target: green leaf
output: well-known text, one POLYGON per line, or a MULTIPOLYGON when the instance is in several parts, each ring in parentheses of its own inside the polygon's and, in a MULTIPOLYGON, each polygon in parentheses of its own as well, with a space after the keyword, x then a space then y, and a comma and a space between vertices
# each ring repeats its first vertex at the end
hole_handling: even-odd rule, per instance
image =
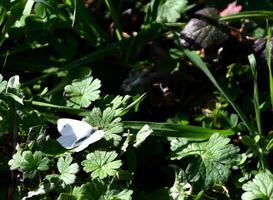
POLYGON ((20 168, 23 158, 22 157, 21 151, 17 151, 16 154, 14 154, 12 158, 8 163, 10 166, 10 170, 14 170, 20 168))
POLYGON ((130 96, 129 95, 125 95, 124 97, 117 95, 119 96, 116 96, 111 102, 112 106, 112 110, 113 108, 116 112, 115 116, 116 114, 116 116, 120 115, 120 113, 124 111, 126 105, 128 100, 129 100, 130 96))
POLYGON ((15 90, 18 94, 21 85, 20 84, 19 77, 20 76, 16 75, 12 77, 8 80, 7 87, 7 91, 11 90, 15 90))
POLYGON ((186 0, 165 0, 160 2, 163 2, 159 5, 157 15, 156 22, 160 23, 169 22, 167 23, 175 22, 180 18, 181 14, 185 12, 186 10, 188 1, 186 0))
POLYGON ((7 81, 3 80, 3 77, 0 73, 0 93, 1 93, 5 90, 7 85, 7 81))
POLYGON ((100 91, 99 89, 101 86, 101 81, 97 79, 93 80, 93 76, 89 76, 82 79, 77 79, 73 81, 71 85, 67 85, 64 89, 65 90, 65 94, 68 98, 67 105, 75 108, 79 108, 81 107, 86 108, 91 105, 92 102, 99 98, 100 91))
POLYGON ((234 164, 239 161, 239 148, 231 144, 227 144, 230 142, 230 139, 219 136, 219 134, 213 134, 208 141, 192 143, 182 150, 175 151, 171 159, 177 159, 179 160, 185 157, 190 156, 194 156, 191 161, 187 168, 187 172, 191 180, 194 181, 200 180, 206 189, 210 185, 216 184, 217 183, 221 183, 225 182, 230 174, 230 167, 234 164))
POLYGON ((24 151, 22 154, 22 159, 20 169, 23 173, 24 178, 27 178, 32 179, 37 175, 38 171, 44 171, 48 170, 49 166, 48 167, 49 160, 47 157, 43 157, 42 152, 38 151, 37 150, 34 154, 30 151, 24 151))
POLYGON ((59 158, 57 165, 58 169, 59 172, 61 173, 59 177, 66 185, 74 183, 76 178, 75 174, 79 171, 79 167, 77 163, 75 163, 71 164, 73 158, 69 155, 64 158, 59 158))
POLYGON ((82 200, 87 200, 85 199, 92 200, 131 200, 132 198, 131 196, 133 192, 132 190, 125 189, 121 190, 117 189, 111 189, 111 184, 110 186, 97 181, 93 181, 91 182, 90 182, 81 186, 81 194, 79 199, 82 200))
POLYGON ((85 172, 92 172, 91 175, 92 178, 98 178, 102 179, 108 176, 115 176, 117 172, 117 168, 118 170, 122 164, 121 160, 115 160, 118 155, 118 154, 113 151, 109 152, 105 151, 95 151, 95 152, 87 154, 86 159, 87 160, 82 161, 83 168, 85 172))
POLYGON ((139 131, 136 136, 136 139, 134 144, 132 145, 135 147, 139 147, 145 140, 153 131, 149 126, 149 124, 148 126, 147 124, 143 126, 139 131))
POLYGON ((16 102, 22 105, 24 105, 23 99, 16 95, 12 93, 6 92, 5 91, 4 96, 8 97, 12 99, 16 102))
POLYGON ((121 140, 121 136, 116 133, 120 133, 124 130, 123 129, 120 117, 116 117, 116 113, 117 114, 115 109, 108 107, 102 113, 100 109, 101 108, 94 108, 90 113, 85 119, 85 121, 86 121, 93 126, 102 129, 105 133, 104 138, 108 141, 112 139, 114 143, 115 147, 116 146, 118 145, 120 140, 121 140))
POLYGON ((242 186, 242 189, 245 191, 242 196, 242 200, 252 200, 257 199, 268 200, 272 200, 273 198, 273 176, 271 172, 267 170, 266 171, 262 172, 264 171, 259 172, 254 178, 253 180, 246 183, 242 186))
POLYGON ((191 192, 192 187, 191 186, 187 181, 186 179, 186 175, 184 171, 185 170, 183 170, 176 166, 170 166, 174 169, 175 173, 175 180, 173 185, 169 190, 169 194, 172 200, 181 200, 188 199, 191 192))

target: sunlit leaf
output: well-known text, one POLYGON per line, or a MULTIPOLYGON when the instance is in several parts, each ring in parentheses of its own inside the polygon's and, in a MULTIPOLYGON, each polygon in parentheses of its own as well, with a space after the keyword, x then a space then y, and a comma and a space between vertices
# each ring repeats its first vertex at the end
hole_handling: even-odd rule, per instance
POLYGON ((259 172, 254 178, 254 179, 246 183, 242 186, 243 190, 245 191, 242 196, 242 200, 254 200, 256 199, 269 200, 273 199, 273 176, 271 172, 267 170, 266 171, 262 172, 264 171, 259 172))
POLYGON ((22 152, 21 151, 17 151, 13 156, 12 159, 7 163, 10 165, 10 169, 13 170, 20 168, 21 164, 23 160, 22 156, 22 152))
POLYGON ((65 88, 65 94, 68 98, 67 105, 73 107, 78 108, 82 107, 85 108, 91 105, 92 102, 99 98, 101 83, 99 79, 94 79, 92 78, 94 77, 90 76, 79 80, 79 79, 73 81, 71 85, 67 85, 65 88))
POLYGON ((144 125, 138 132, 136 136, 136 139, 134 144, 132 145, 135 147, 139 147, 145 140, 153 131, 148 125, 144 125))
POLYGON ((109 140, 113 140, 114 145, 118 145, 118 144, 121 139, 121 136, 117 134, 120 133, 124 130, 123 129, 121 122, 121 118, 120 117, 116 117, 116 110, 109 107, 102 112, 100 108, 94 108, 90 113, 85 119, 85 121, 86 121, 93 126, 98 128, 103 129, 104 133, 104 138, 109 141, 109 140))
POLYGON ((98 178, 102 179, 108 176, 115 176, 118 170, 122 164, 121 160, 114 160, 116 159, 118 155, 113 151, 109 152, 105 151, 96 151, 92 153, 90 153, 86 156, 86 160, 85 160, 81 163, 83 166, 84 171, 89 172, 87 173, 91 172, 91 177, 94 178, 98 178))
POLYGON ((186 0, 163 0, 165 1, 160 1, 161 3, 158 8, 158 11, 156 21, 160 23, 169 22, 175 22, 180 18, 181 14, 185 12, 186 10, 188 1, 186 0))
POLYGON ((69 155, 64 158, 59 158, 57 165, 58 169, 61 174, 60 174, 59 178, 64 181, 65 184, 70 184, 74 183, 76 178, 75 174, 79 171, 79 167, 77 163, 73 163, 72 165, 72 157, 69 155))
POLYGON ((0 93, 1 93, 5 90, 7 85, 7 81, 3 80, 3 77, 0 73, 0 93))

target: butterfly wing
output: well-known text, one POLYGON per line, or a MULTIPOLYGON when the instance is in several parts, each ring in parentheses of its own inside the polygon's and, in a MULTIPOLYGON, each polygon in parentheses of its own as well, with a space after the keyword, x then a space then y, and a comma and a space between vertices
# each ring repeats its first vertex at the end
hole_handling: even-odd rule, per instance
POLYGON ((73 151, 77 152, 81 151, 86 148, 91 144, 94 143, 99 140, 103 138, 104 134, 104 131, 102 130, 97 130, 80 143, 79 142, 78 148, 77 146, 74 150, 73 148, 73 151))
POLYGON ((76 147, 79 140, 82 140, 90 135, 94 130, 88 123, 81 121, 72 119, 62 118, 57 121, 57 128, 61 135, 57 140, 64 148, 69 149, 76 147))

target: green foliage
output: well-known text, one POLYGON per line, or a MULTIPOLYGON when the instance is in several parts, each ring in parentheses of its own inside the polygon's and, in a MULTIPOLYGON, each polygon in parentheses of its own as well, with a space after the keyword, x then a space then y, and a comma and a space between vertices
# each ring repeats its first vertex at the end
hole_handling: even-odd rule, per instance
POLYGON ((99 98, 101 83, 100 80, 96 79, 93 80, 93 76, 89 76, 79 80, 74 80, 71 85, 67 85, 64 89, 65 89, 65 94, 68 98, 67 105, 72 107, 79 108, 81 107, 86 108, 91 105, 92 102, 99 98))
POLYGON ((157 15, 156 22, 160 23, 169 22, 176 22, 185 11, 187 7, 187 0, 164 0, 166 1, 161 1, 159 6, 158 9, 157 15))
POLYGON ((186 199, 189 197, 190 193, 191 185, 187 182, 186 177, 186 176, 185 172, 181 169, 180 169, 176 166, 172 166, 175 172, 175 180, 173 186, 169 189, 169 193, 172 200, 181 200, 186 199))
POLYGON ((168 22, 166 23, 176 22, 186 10, 188 1, 186 0, 180 0, 182 1, 174 0, 153 0, 147 5, 146 12, 146 20, 151 23, 151 22, 164 23, 168 22))
POLYGON ((242 200, 246 200, 263 199, 273 199, 273 193, 272 195, 273 187, 273 176, 271 172, 267 170, 265 171, 261 171, 257 174, 255 176, 253 180, 246 183, 242 186, 242 189, 245 191, 242 195, 242 200))
POLYGON ((121 139, 121 136, 119 135, 123 130, 123 128, 121 122, 121 118, 116 115, 119 114, 119 110, 118 112, 114 109, 110 107, 108 107, 102 112, 100 108, 93 108, 89 115, 85 118, 86 121, 94 126, 104 130, 105 133, 104 138, 107 140, 113 140, 113 144, 117 146, 121 139))
POLYGON ((135 200, 157 199, 161 200, 204 199, 272 199, 272 150, 273 146, 272 105, 272 85, 264 84, 264 79, 272 83, 272 49, 273 39, 271 33, 273 3, 268 0, 259 3, 249 0, 243 0, 229 4, 225 1, 151 0, 124 1, 32 0, 0 0, 0 147, 1 151, 0 174, 0 199, 54 199, 135 200), (63 135, 78 133, 78 144, 88 142, 94 133, 104 133, 103 139, 78 152, 63 148, 56 140, 60 135, 56 126, 59 118, 83 119, 93 127, 86 131, 84 127, 64 129, 63 135), (237 14, 222 16, 228 12, 237 14), (257 173, 251 181, 253 172, 257 173))
POLYGON ((88 183, 81 186, 80 191, 81 193, 79 197, 80 200, 86 199, 95 200, 99 199, 112 200, 112 199, 119 200, 131 200, 132 198, 131 196, 133 192, 134 191, 126 189, 120 190, 112 188, 114 189, 112 189, 108 187, 100 182, 96 181, 95 181, 88 183))
POLYGON ((189 156, 193 156, 193 158, 189 164, 187 168, 187 172, 189 176, 191 181, 200 181, 204 186, 204 188, 208 188, 211 185, 219 183, 224 183, 227 179, 230 174, 230 170, 231 166, 236 164, 239 160, 239 149, 232 144, 228 144, 230 141, 230 139, 219 136, 219 134, 214 134, 208 141, 189 144, 187 147, 182 150, 175 151, 171 159, 177 159, 179 160, 185 157, 189 156))
POLYGON ((7 85, 7 81, 3 80, 3 77, 0 73, 0 93, 1 93, 5 90, 7 85))
POLYGON ((75 174, 79 171, 79 167, 77 163, 75 163, 71 164, 73 158, 69 155, 64 158, 59 158, 58 160, 57 167, 60 174, 59 178, 66 184, 71 184, 75 182, 76 176, 75 174))
POLYGON ((48 163, 49 165, 49 160, 47 157, 43 157, 43 156, 42 152, 36 151, 34 154, 30 151, 24 151, 21 153, 18 151, 9 162, 9 163, 11 170, 18 169, 23 172, 23 174, 24 178, 31 179, 32 179, 37 175, 39 171, 45 171, 49 169, 48 163))
POLYGON ((134 144, 132 145, 137 148, 138 147, 142 144, 140 143, 143 143, 145 140, 153 131, 148 125, 144 125, 138 132, 136 135, 136 139, 134 144))
POLYGON ((82 161, 82 163, 84 171, 88 173, 92 171, 91 176, 93 179, 97 178, 102 179, 107 177, 108 176, 114 176, 117 174, 117 170, 119 169, 122 164, 121 160, 114 160, 117 158, 118 154, 113 151, 109 152, 105 151, 96 151, 92 153, 90 153, 86 156, 86 160, 82 161))

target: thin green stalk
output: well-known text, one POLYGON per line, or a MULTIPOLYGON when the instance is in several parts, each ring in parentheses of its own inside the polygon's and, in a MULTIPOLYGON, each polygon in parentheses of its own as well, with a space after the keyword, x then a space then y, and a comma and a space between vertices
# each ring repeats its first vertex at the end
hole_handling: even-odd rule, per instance
POLYGON ((271 64, 271 46, 270 42, 271 36, 271 28, 268 27, 267 30, 267 35, 266 52, 266 56, 267 64, 269 72, 269 79, 270 93, 271 105, 273 108, 273 80, 271 64))
POLYGON ((243 112, 242 111, 232 99, 221 87, 217 82, 213 75, 211 73, 206 65, 197 54, 189 50, 185 49, 183 49, 184 54, 190 59, 192 63, 198 67, 198 68, 204 72, 204 73, 210 80, 213 84, 225 98, 230 104, 234 109, 246 127, 250 132, 253 136, 255 133, 255 132, 251 127, 250 123, 243 112))
POLYGON ((250 18, 255 20, 256 19, 260 19, 258 18, 273 20, 273 12, 271 11, 260 10, 258 11, 250 11, 240 12, 236 14, 221 17, 220 20, 221 21, 238 21, 242 19, 243 18, 250 18))
POLYGON ((262 134, 262 129, 260 113, 259 95, 258 91, 257 76, 257 67, 255 58, 253 54, 252 54, 248 56, 248 58, 250 65, 253 77, 254 86, 253 99, 256 120, 258 132, 261 136, 262 134))
POLYGON ((91 112, 90 111, 85 109, 81 109, 69 107, 58 105, 42 102, 36 101, 32 101, 30 102, 32 106, 41 107, 50 108, 54 108, 56 110, 69 113, 78 115, 79 116, 84 116, 89 115, 87 114, 91 112))
POLYGON ((145 121, 123 121, 123 124, 124 128, 134 129, 138 130, 144 126, 146 124, 150 126, 154 131, 154 135, 158 136, 173 137, 196 138, 194 139, 206 139, 210 138, 211 135, 215 133, 219 133, 220 135, 227 136, 234 135, 235 133, 234 131, 230 129, 224 130, 219 130, 206 128, 195 126, 177 124, 169 123, 148 122, 145 121))
POLYGON ((113 5, 112 0, 105 0, 105 3, 111 15, 114 25, 114 29, 118 40, 121 41, 122 39, 122 33, 121 26, 119 20, 119 18, 115 9, 113 5))

